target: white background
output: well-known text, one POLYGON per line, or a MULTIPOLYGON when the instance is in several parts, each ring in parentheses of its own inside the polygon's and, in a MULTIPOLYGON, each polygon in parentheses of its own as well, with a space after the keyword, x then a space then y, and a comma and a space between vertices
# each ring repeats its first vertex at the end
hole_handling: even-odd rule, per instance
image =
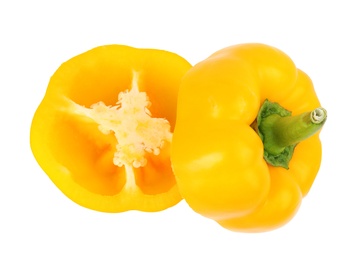
POLYGON ((0 148, 1 152, 0 193, 0 259, 212 259, 320 259, 350 259, 350 172, 349 133, 348 126, 349 114, 350 36, 350 9, 346 0, 318 1, 297 0, 289 1, 256 0, 224 1, 180 1, 129 0, 117 1, 24 1, 0 1, 0 86, 1 108, 0 148), (134 47, 163 49, 177 53, 194 65, 215 51, 227 46, 246 42, 260 42, 275 46, 287 53, 312 79, 321 102, 328 111, 329 118, 321 134, 324 154, 321 169, 309 194, 304 200, 296 217, 287 226, 271 232, 255 234, 236 233, 225 230, 212 221, 196 214, 183 202, 168 210, 157 213, 130 212, 119 214, 98 213, 78 206, 63 195, 54 185, 34 160, 29 145, 29 130, 32 117, 44 94, 50 77, 63 61, 99 45, 115 43, 129 45, 134 47))

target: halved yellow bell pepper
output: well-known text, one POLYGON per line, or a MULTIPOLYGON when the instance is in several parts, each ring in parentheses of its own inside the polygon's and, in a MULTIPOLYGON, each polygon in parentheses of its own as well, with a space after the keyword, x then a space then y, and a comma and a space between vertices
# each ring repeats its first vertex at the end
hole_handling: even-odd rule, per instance
POLYGON ((273 47, 261 44, 241 44, 220 50, 196 65, 187 72, 180 86, 176 124, 171 151, 172 165, 181 194, 194 211, 214 220, 227 229, 245 232, 260 232, 275 229, 287 223, 297 211, 304 196, 308 193, 319 169, 321 161, 321 143, 319 137, 319 132, 327 117, 326 111, 321 107, 310 78, 295 66, 292 60, 283 52, 273 47))
POLYGON ((191 66, 186 60, 176 54, 165 51, 152 49, 140 49, 119 45, 108 45, 95 48, 64 62, 51 78, 45 95, 33 118, 30 135, 31 148, 38 163, 51 179, 63 193, 78 204, 91 209, 107 212, 119 212, 128 210, 159 211, 174 205, 181 200, 170 163, 170 147, 176 114, 178 88, 182 77, 191 66))

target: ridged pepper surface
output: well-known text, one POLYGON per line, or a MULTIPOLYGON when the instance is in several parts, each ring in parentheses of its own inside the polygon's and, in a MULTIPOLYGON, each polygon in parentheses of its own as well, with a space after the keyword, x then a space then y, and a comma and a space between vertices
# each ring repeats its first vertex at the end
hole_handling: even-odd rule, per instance
POLYGON ((213 219, 227 229, 245 232, 260 232, 275 229, 287 223, 296 213, 302 201, 309 191, 319 170, 322 150, 319 134, 327 116, 326 112, 320 105, 311 80, 304 72, 297 68, 291 59, 280 50, 267 45, 251 43, 232 46, 220 50, 191 68, 186 74, 180 86, 176 124, 171 151, 172 164, 180 192, 192 209, 204 216, 213 219))

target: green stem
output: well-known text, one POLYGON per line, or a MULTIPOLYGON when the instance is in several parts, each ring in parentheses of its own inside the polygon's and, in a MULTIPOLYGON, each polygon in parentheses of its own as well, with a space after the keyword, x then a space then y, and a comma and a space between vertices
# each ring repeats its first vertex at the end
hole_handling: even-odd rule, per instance
POLYGON ((260 110, 257 120, 257 128, 264 145, 264 156, 266 161, 273 166, 280 166, 288 169, 288 164, 292 157, 295 146, 300 142, 315 134, 321 129, 325 122, 328 114, 324 108, 317 108, 313 111, 304 113, 296 116, 291 116, 291 112, 286 110, 278 104, 267 101, 265 101, 260 110))

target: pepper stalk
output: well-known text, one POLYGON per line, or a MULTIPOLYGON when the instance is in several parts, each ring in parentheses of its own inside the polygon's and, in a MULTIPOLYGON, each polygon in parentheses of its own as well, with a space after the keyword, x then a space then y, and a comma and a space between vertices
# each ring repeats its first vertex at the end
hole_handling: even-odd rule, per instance
POLYGON ((295 148, 298 143, 317 133, 323 126, 327 118, 327 111, 322 107, 314 109, 313 111, 303 113, 299 115, 292 116, 290 111, 285 109, 277 103, 274 103, 266 100, 261 107, 257 117, 256 125, 255 127, 264 145, 264 158, 271 166, 279 166, 288 169, 290 160, 291 160, 295 148))

